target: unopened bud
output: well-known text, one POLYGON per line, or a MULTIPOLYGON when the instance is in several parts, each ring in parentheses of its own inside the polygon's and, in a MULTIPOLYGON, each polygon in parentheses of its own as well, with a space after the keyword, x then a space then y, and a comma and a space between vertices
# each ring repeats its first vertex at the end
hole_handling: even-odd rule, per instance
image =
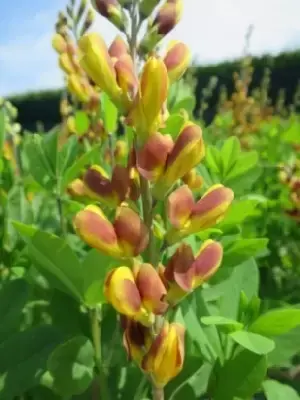
POLYGON ((61 35, 57 33, 57 34, 54 35, 52 39, 52 47, 60 54, 64 53, 65 52, 67 48, 67 44, 65 40, 62 35, 61 35))
POLYGON ((121 8, 120 3, 116 0, 92 0, 92 4, 96 11, 97 11, 103 16, 106 18, 118 28, 123 31, 125 27, 124 22, 124 15, 121 8))
POLYGON ((82 28, 81 35, 82 36, 85 32, 89 31, 88 30, 92 25, 94 21, 95 17, 94 11, 91 9, 89 9, 87 16, 82 28))

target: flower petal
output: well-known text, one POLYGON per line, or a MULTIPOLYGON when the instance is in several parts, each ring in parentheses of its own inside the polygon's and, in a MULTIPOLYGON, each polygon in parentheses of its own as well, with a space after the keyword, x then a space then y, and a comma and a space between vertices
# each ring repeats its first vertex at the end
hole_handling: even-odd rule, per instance
POLYGON ((194 273, 193 288, 197 287, 207 280, 213 275, 214 275, 220 266, 222 261, 223 255, 223 249, 221 244, 212 240, 206 240, 202 245, 197 256, 193 265, 194 273))
POLYGON ((74 224, 76 231, 81 238, 90 246, 99 250, 107 254, 118 258, 122 256, 122 251, 118 244, 117 236, 112 225, 109 220, 105 217, 100 208, 93 205, 88 205, 85 209, 81 211, 76 215, 74 220, 74 224))
POLYGON ((175 228, 180 229, 185 225, 189 218, 195 203, 194 200, 193 195, 191 191, 187 185, 184 185, 176 190, 169 196, 168 201, 168 216, 171 223, 175 228))
POLYGON ((107 299, 119 313, 123 314, 130 318, 134 318, 140 312, 142 305, 141 300, 138 289, 137 289, 132 272, 130 268, 122 266, 110 271, 105 281, 104 290, 105 295, 107 299))
POLYGON ((169 135, 163 135, 159 133, 154 133, 156 134, 151 135, 147 141, 143 146, 142 149, 137 152, 137 167, 140 173, 144 178, 152 181, 156 181, 160 176, 163 173, 168 155, 172 149, 173 145, 173 141, 169 135))
POLYGON ((234 198, 234 194, 232 190, 223 186, 218 184, 211 187, 194 206, 191 214, 190 221, 190 226, 187 228, 190 234, 191 233, 197 232, 203 229, 209 228, 217 223, 224 217, 227 210, 234 198))
POLYGON ((117 84, 115 71, 105 43, 101 36, 95 33, 90 33, 81 37, 78 43, 80 51, 80 64, 92 80, 115 101, 120 101, 121 90, 117 84))
POLYGON ((125 257, 134 257, 141 253, 146 247, 148 243, 149 237, 148 231, 145 225, 137 213, 130 208, 126 205, 121 205, 117 211, 116 218, 114 224, 114 228, 121 248, 125 257))
POLYGON ((144 307, 150 312, 157 314, 162 314, 168 309, 168 304, 163 301, 165 296, 167 292, 165 287, 157 272, 154 267, 150 264, 141 264, 138 269, 138 271, 135 279, 144 307))

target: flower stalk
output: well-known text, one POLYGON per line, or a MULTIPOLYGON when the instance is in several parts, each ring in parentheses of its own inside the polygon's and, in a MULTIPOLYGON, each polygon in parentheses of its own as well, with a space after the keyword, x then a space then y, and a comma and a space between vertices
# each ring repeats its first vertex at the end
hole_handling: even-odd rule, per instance
POLYGON ((104 372, 102 359, 101 342, 101 330, 100 323, 101 321, 99 317, 99 312, 96 308, 89 310, 91 325, 91 330, 95 355, 95 362, 98 374, 99 382, 99 386, 100 396, 101 400, 110 400, 109 391, 107 385, 106 377, 104 372))

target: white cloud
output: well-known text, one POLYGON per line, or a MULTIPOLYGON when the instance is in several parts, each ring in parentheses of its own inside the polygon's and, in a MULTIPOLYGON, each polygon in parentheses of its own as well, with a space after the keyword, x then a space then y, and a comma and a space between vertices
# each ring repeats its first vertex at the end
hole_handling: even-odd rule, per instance
MULTIPOLYGON (((242 53, 245 41, 245 35, 249 25, 253 24, 255 28, 251 40, 250 49, 253 54, 261 54, 267 52, 277 52, 300 45, 300 27, 299 23, 300 5, 300 0, 248 0, 184 0, 185 9, 183 19, 170 36, 184 41, 189 45, 195 58, 201 63, 215 62, 226 59, 239 57, 242 53)), ((14 92, 59 87, 63 82, 62 75, 57 66, 57 56, 51 47, 51 38, 58 8, 58 1, 52 10, 36 12, 32 17, 22 21, 22 31, 27 33, 18 37, 8 39, 7 43, 0 45, 0 94, 4 95, 14 92)), ((100 32, 108 42, 112 40, 117 30, 102 17, 98 17, 94 28, 100 32)))

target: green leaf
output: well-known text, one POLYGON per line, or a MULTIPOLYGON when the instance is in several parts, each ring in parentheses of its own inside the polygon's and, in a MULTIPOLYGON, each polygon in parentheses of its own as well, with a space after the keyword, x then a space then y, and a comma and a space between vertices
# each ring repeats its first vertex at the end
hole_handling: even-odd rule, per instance
POLYGON ((48 190, 52 189, 55 184, 55 177, 51 166, 48 161, 47 157, 44 153, 42 147, 42 140, 41 136, 37 135, 32 135, 26 143, 24 148, 28 160, 29 166, 29 171, 33 178, 43 187, 48 190))
POLYGON ((179 399, 179 396, 182 395, 182 390, 184 386, 188 384, 193 377, 197 376, 205 369, 206 371, 211 369, 207 368, 208 364, 203 365, 200 357, 191 356, 187 356, 185 360, 184 366, 182 372, 167 385, 165 389, 165 396, 166 400, 172 400, 179 399))
POLYGON ((118 110, 114 104, 107 95, 106 93, 102 93, 101 96, 101 103, 102 117, 104 125, 106 131, 111 134, 116 132, 118 125, 118 110))
POLYGON ((249 329, 253 332, 261 334, 267 336, 276 336, 284 334, 290 331, 300 325, 300 309, 279 309, 271 310, 264 314, 258 317, 258 319, 251 325, 249 329))
POLYGON ((66 169, 70 168, 75 161, 78 153, 78 140, 75 136, 71 136, 59 151, 59 159, 58 166, 59 174, 62 175, 65 171, 66 169))
POLYGON ((258 202, 255 200, 239 200, 232 203, 224 219, 218 226, 221 230, 229 227, 238 225, 245 221, 248 218, 257 215, 257 206, 258 202))
POLYGON ((294 122, 282 136, 282 138, 285 142, 295 144, 300 144, 300 134, 299 136, 300 130, 300 124, 296 122, 294 122))
POLYGON ((241 346, 250 351, 259 355, 265 355, 269 353, 274 350, 275 346, 274 341, 270 339, 260 335, 250 332, 240 330, 232 333, 229 336, 237 343, 241 346))
POLYGON ((201 318, 201 322, 205 325, 214 325, 218 327, 220 329, 227 333, 237 331, 243 329, 243 324, 237 321, 220 316, 206 316, 208 317, 203 317, 201 318))
POLYGON ((22 223, 18 221, 12 221, 12 223, 15 228, 23 238, 24 239, 30 238, 34 236, 34 234, 39 230, 35 226, 22 223))
POLYGON ((265 250, 269 239, 263 238, 258 239, 239 239, 229 244, 224 246, 224 253, 223 264, 227 267, 233 267, 252 257, 256 256, 264 250, 265 250))
POLYGON ((221 156, 223 168, 223 175, 224 179, 226 177, 228 173, 230 173, 236 162, 241 151, 240 144, 239 140, 235 137, 230 137, 232 138, 227 139, 224 144, 221 150, 221 156))
POLYGON ((106 301, 104 295, 103 289, 104 281, 108 271, 114 266, 118 266, 118 261, 108 256, 101 253, 94 249, 89 252, 86 256, 82 263, 82 267, 84 283, 84 292, 85 304, 89 306, 94 306, 102 303, 106 301))
POLYGON ((29 287, 26 281, 21 279, 17 279, 3 284, 0 290, 0 322, 1 320, 0 329, 0 343, 7 338, 9 334, 15 333, 18 329, 19 325, 21 321, 22 311, 28 299, 29 295, 29 287))
POLYGON ((164 134, 167 134, 171 135, 174 140, 178 135, 185 121, 183 116, 179 114, 173 114, 167 119, 166 124, 166 126, 160 131, 164 134))
POLYGON ((11 250, 17 245, 18 236, 12 223, 12 220, 18 220, 27 223, 31 223, 33 220, 33 214, 31 205, 27 199, 22 185, 16 185, 11 188, 8 194, 7 199, 7 227, 6 246, 11 250))
POLYGON ((267 400, 300 400, 300 397, 297 393, 292 387, 274 380, 265 380, 262 385, 264 392, 266 396, 267 400))
POLYGON ((60 344, 52 353, 48 361, 48 368, 54 379, 54 387, 59 394, 68 397, 74 395, 78 395, 84 392, 90 385, 93 379, 94 357, 94 351, 93 346, 89 339, 83 336, 77 336, 64 343, 60 344))
POLYGON ((21 332, 17 333, 2 343, 0 345, 0 395, 1 399, 13 399, 14 397, 22 394, 39 383, 41 377, 46 370, 47 359, 55 347, 61 342, 62 338, 60 334, 54 326, 40 326, 21 332))
POLYGON ((221 175, 222 167, 222 163, 221 154, 219 150, 215 147, 211 146, 208 146, 205 157, 204 162, 204 163, 208 168, 211 172, 221 175))
POLYGON ((268 361, 270 366, 284 366, 290 367, 291 363, 291 359, 295 356, 300 353, 300 326, 287 333, 279 336, 274 336, 275 346, 276 346, 273 352, 268 355, 268 361))
POLYGON ((80 136, 84 135, 88 130, 90 125, 90 121, 88 116, 86 112, 79 110, 77 111, 76 111, 74 116, 75 120, 75 125, 76 133, 80 136))
POLYGON ((245 173, 257 166, 258 160, 258 153, 255 151, 251 151, 246 153, 242 153, 236 162, 234 166, 231 171, 227 174, 225 178, 225 182, 227 183, 238 177, 242 177, 245 173))
POLYGON ((51 165, 52 171, 55 176, 56 174, 57 169, 58 149, 58 140, 59 128, 54 128, 49 132, 45 134, 44 135, 42 142, 42 148, 44 153, 47 158, 49 165, 51 165))
MULTIPOLYGON (((203 353, 204 348, 206 348, 206 352, 209 344, 210 350, 211 355, 218 356, 222 350, 221 349, 221 345, 218 333, 216 327, 212 325, 208 326, 204 326, 200 324, 201 317, 207 317, 211 315, 209 310, 207 304, 204 299, 202 290, 198 289, 191 296, 190 304, 187 315, 188 315, 192 312, 198 322, 198 325, 204 334, 205 341, 208 341, 208 345, 204 341, 199 338, 198 339, 200 342, 200 347, 203 353)), ((189 326, 189 321, 186 320, 186 326, 189 326)))
POLYGON ((231 359, 225 362, 224 366, 219 370, 213 393, 214 391, 213 400, 232 400, 235 396, 244 399, 252 398, 253 394, 258 390, 267 372, 267 361, 266 356, 258 355, 247 350, 243 350, 238 353, 231 359))
POLYGON ((226 282, 227 286, 224 290, 223 295, 220 302, 220 314, 225 317, 233 319, 238 319, 240 295, 243 290, 249 299, 256 295, 257 295, 259 286, 259 272, 256 263, 253 259, 249 259, 249 260, 237 266, 232 272, 230 278, 226 282))
POLYGON ((83 301, 83 272, 82 267, 76 255, 64 240, 52 234, 46 232, 38 231, 28 240, 28 252, 29 256, 39 270, 50 282, 56 288, 74 296, 78 300, 83 301))
POLYGON ((176 103, 172 109, 172 113, 175 114, 181 111, 181 110, 185 110, 191 116, 194 110, 196 104, 196 100, 194 96, 189 96, 181 99, 177 102, 176 103))
POLYGON ((98 144, 79 158, 72 166, 67 169, 63 177, 62 182, 62 190, 65 190, 69 183, 78 177, 84 168, 94 163, 97 158, 99 162, 99 157, 101 144, 98 144))

